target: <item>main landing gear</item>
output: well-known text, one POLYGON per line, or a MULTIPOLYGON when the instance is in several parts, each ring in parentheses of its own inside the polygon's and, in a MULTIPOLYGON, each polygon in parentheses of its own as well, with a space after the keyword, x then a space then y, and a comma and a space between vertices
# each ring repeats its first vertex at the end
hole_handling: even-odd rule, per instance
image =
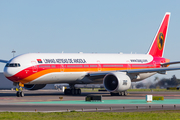
POLYGON ((18 84, 18 88, 16 88, 17 93, 16 94, 17 97, 24 97, 24 94, 22 90, 22 87, 24 87, 24 84, 20 83, 18 84))
POLYGON ((81 93, 81 89, 77 89, 73 86, 75 85, 70 85, 70 89, 65 89, 64 94, 67 95, 80 95, 81 93))
POLYGON ((64 94, 67 95, 80 95, 81 93, 81 89, 77 89, 73 88, 75 89, 65 89, 64 94))
POLYGON ((111 96, 127 96, 128 92, 127 94, 127 91, 122 91, 124 92, 114 93, 111 92, 111 94, 110 92, 111 96))

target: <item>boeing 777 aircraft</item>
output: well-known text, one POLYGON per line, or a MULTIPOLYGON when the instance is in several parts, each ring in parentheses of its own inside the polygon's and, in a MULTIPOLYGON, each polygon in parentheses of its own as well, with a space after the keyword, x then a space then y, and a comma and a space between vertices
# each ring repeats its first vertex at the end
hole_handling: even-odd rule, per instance
POLYGON ((173 70, 179 70, 180 67, 167 67, 172 64, 180 63, 180 62, 169 62, 169 59, 163 58, 163 53, 165 45, 166 37, 170 15, 171 14, 167 12, 164 17, 150 48, 147 54, 102 54, 68 53, 33 53, 23 54, 15 57, 8 61, 4 60, 0 60, 0 62, 6 63, 4 70, 4 74, 8 79, 12 81, 15 86, 17 86, 17 97, 21 97, 25 95, 22 90, 22 86, 23 87, 30 90, 36 90, 41 89, 46 86, 46 84, 64 83, 68 83, 71 87, 69 89, 65 89, 64 94, 70 94, 72 95, 81 94, 81 90, 74 87, 75 84, 99 84, 103 83, 106 90, 110 92, 112 96, 113 95, 127 95, 127 91, 130 87, 132 82, 139 81, 149 77, 157 73, 164 74, 168 71, 173 70))

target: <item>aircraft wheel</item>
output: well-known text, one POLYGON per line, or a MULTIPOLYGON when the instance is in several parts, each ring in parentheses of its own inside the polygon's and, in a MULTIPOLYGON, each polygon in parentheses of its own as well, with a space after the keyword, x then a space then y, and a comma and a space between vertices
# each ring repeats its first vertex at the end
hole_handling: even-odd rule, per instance
POLYGON ((64 94, 67 95, 72 95, 73 93, 72 94, 73 90, 74 89, 65 89, 64 94))
POLYGON ((73 89, 71 89, 70 92, 73 96, 75 94, 75 90, 73 89))
POLYGON ((69 89, 66 90, 67 94, 67 95, 71 95, 71 90, 69 89))
POLYGON ((119 93, 112 93, 113 92, 109 93, 112 95, 110 96, 119 96, 119 93))
POLYGON ((19 90, 16 94, 17 97, 20 97, 20 93, 19 90))
POLYGON ((76 90, 78 91, 78 95, 81 95, 81 89, 76 90))
POLYGON ((67 95, 67 89, 65 89, 64 92, 65 95, 67 95))
POLYGON ((68 95, 68 89, 65 89, 64 94, 67 95, 68 95))
POLYGON ((76 95, 78 94, 78 89, 74 89, 75 96, 76 95))
POLYGON ((24 93, 21 91, 20 93, 19 91, 19 96, 22 97, 24 97, 24 93))
POLYGON ((124 93, 124 96, 127 96, 128 92, 127 94, 127 91, 122 92, 124 93))

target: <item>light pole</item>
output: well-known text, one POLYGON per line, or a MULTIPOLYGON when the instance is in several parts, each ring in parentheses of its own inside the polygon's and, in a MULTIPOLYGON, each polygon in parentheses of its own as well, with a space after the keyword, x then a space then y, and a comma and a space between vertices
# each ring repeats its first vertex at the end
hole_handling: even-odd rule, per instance
POLYGON ((13 52, 13 59, 16 52, 13 48, 12 54, 13 52))

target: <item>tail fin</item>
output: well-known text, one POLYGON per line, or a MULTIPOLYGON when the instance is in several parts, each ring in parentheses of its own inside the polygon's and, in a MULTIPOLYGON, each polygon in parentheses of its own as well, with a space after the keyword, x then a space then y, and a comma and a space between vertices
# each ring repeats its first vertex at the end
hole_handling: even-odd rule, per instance
POLYGON ((165 45, 166 38, 168 26, 169 22, 170 14, 169 12, 166 12, 164 17, 159 28, 155 37, 152 44, 151 45, 151 46, 147 54, 149 54, 153 56, 162 57, 163 55, 163 53, 165 45))

